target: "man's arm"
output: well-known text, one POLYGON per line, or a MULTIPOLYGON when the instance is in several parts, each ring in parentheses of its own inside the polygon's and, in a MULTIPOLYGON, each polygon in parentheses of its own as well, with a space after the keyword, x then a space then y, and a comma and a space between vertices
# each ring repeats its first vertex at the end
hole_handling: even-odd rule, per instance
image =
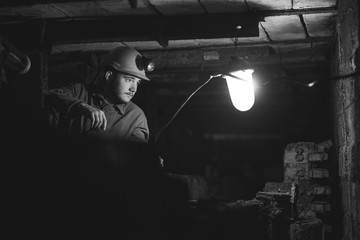
POLYGON ((106 131, 107 124, 107 120, 104 112, 88 104, 84 101, 86 97, 87 92, 83 84, 71 84, 64 87, 50 90, 46 96, 45 101, 46 104, 53 107, 61 113, 65 114, 82 115, 91 120, 91 128, 101 128, 106 131))
POLYGON ((45 104, 49 106, 53 107, 61 113, 65 114, 69 114, 71 110, 74 106, 78 105, 84 101, 81 97, 82 87, 80 84, 70 84, 70 85, 59 88, 49 90, 45 97, 45 104))
POLYGON ((132 133, 129 138, 129 140, 133 141, 148 142, 149 138, 149 129, 145 127, 136 127, 132 133))

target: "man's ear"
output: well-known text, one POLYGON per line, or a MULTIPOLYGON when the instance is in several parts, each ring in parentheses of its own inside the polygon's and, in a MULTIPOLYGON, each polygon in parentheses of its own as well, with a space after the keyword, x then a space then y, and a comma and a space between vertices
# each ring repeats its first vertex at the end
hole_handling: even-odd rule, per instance
POLYGON ((106 71, 105 74, 105 79, 108 80, 109 80, 113 73, 111 72, 113 71, 108 70, 110 71, 106 71))

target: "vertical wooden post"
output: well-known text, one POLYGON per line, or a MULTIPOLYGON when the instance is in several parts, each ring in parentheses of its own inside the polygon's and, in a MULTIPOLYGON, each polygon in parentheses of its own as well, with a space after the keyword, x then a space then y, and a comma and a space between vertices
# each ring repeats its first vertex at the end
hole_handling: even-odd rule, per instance
MULTIPOLYGON (((356 76, 337 81, 333 84, 334 126, 334 131, 335 149, 334 158, 337 164, 337 169, 339 184, 339 217, 342 221, 338 230, 340 235, 335 239, 352 240, 360 239, 360 159, 360 77, 356 76)), ((333 75, 342 75, 351 73, 359 69, 360 65, 359 55, 360 49, 360 13, 358 0, 347 0, 338 2, 338 8, 337 39, 334 60, 334 70, 333 75)))

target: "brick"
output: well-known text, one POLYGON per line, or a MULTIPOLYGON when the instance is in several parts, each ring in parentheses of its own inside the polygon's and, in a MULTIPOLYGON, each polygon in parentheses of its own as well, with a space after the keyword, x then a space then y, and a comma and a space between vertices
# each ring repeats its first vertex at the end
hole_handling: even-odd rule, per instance
POLYGON ((312 178, 328 178, 329 176, 329 171, 326 169, 313 169, 309 171, 309 177, 312 178))
POLYGON ((315 185, 317 186, 313 186, 313 188, 312 193, 316 195, 330 195, 331 193, 331 188, 329 186, 325 186, 315 185))
POLYGON ((301 179, 309 179, 309 169, 310 167, 308 163, 300 164, 302 163, 285 163, 284 166, 284 177, 285 181, 292 181, 296 182, 301 179))
POLYGON ((323 161, 328 160, 328 154, 324 152, 317 152, 315 153, 309 153, 308 156, 308 160, 311 161, 323 161))
POLYGON ((292 143, 287 145, 284 151, 284 155, 283 159, 284 163, 307 163, 308 161, 308 154, 311 153, 317 152, 317 147, 315 143, 311 142, 299 142, 297 143, 292 143))
POLYGON ((317 144, 317 152, 323 152, 328 150, 332 148, 333 145, 331 140, 327 140, 322 142, 321 142, 317 144))
POLYGON ((329 212, 331 211, 331 207, 330 203, 326 202, 319 201, 315 201, 311 203, 311 209, 316 212, 323 213, 329 212))
POLYGON ((263 191, 266 192, 277 192, 286 193, 290 193, 291 189, 291 182, 266 182, 263 191))

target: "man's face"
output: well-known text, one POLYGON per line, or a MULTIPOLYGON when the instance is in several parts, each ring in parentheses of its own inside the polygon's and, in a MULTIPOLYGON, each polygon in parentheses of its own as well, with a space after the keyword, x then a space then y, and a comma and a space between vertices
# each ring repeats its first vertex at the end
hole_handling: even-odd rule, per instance
POLYGON ((134 96, 137 90, 137 88, 141 81, 142 80, 138 78, 133 76, 121 73, 115 72, 111 72, 113 73, 109 76, 105 78, 107 78, 107 83, 104 90, 105 97, 109 102, 113 104, 126 103, 130 101, 134 96))

